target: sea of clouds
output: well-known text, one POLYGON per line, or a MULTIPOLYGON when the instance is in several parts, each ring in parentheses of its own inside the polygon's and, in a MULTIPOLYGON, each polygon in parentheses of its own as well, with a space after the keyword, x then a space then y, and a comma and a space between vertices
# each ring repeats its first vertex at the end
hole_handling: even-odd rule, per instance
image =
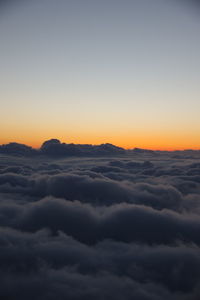
MULTIPOLYGON (((91 154, 92 150, 84 156, 77 152, 72 156, 67 156, 62 151, 46 153, 42 152, 36 155, 32 149, 26 156, 22 150, 23 146, 15 145, 0 150, 0 156, 0 298, 11 300, 36 300, 71 299, 75 300, 94 299, 109 299, 163 300, 167 299, 195 300, 200 299, 200 156, 198 151, 168 152, 143 151, 139 149, 124 152, 109 145, 99 148, 95 155, 91 154)), ((53 146, 60 147, 54 139, 53 146)))

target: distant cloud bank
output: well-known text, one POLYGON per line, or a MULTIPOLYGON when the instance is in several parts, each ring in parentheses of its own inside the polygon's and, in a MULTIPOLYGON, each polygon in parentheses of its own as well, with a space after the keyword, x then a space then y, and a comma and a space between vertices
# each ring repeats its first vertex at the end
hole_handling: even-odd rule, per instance
MULTIPOLYGON (((57 139, 51 139, 44 142, 40 148, 41 149, 35 149, 29 146, 22 144, 14 142, 8 144, 0 145, 0 153, 14 155, 23 156, 46 155, 52 157, 78 156, 98 156, 130 154, 130 153, 141 154, 153 154, 157 155, 162 152, 167 152, 165 151, 156 151, 145 149, 135 148, 131 150, 125 150, 124 148, 120 147, 107 143, 99 145, 83 144, 77 144, 69 143, 71 144, 62 143, 57 139)), ((172 151, 176 155, 183 154, 188 155, 196 153, 196 155, 200 154, 200 150, 186 150, 182 151, 172 151)))

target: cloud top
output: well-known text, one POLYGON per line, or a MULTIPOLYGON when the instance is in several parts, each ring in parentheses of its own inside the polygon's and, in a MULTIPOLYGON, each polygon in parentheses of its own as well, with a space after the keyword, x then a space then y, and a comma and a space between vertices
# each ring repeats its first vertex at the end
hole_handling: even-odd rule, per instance
POLYGON ((38 151, 24 145, 12 144, 1 146, 0 161, 0 270, 0 299, 39 299, 43 300, 68 299, 78 300, 87 299, 136 299, 147 300, 164 299, 197 300, 200 295, 200 197, 200 158, 197 151, 169 152, 162 152, 139 150, 125 151, 108 144, 97 146, 64 144, 55 139, 44 143, 38 151), (82 151, 95 151, 91 155, 79 153, 70 156, 73 147, 82 151))

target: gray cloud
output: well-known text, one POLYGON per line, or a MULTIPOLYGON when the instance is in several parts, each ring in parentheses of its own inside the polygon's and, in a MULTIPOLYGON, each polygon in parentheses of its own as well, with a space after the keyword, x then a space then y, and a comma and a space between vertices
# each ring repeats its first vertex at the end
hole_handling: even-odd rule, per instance
MULTIPOLYGON (((0 274, 1 283, 0 294, 1 299, 42 299, 46 300, 63 299, 149 299, 173 299, 194 300, 200 298, 200 239, 199 235, 200 229, 200 156, 195 152, 159 153, 138 149, 117 155, 106 152, 82 157, 82 155, 67 156, 59 155, 50 156, 46 154, 2 153, 0 157, 0 274)), ((113 149, 109 144, 104 150, 113 149)), ((20 151, 28 151, 20 146, 20 151)), ((85 150, 91 148, 85 145, 85 150)))

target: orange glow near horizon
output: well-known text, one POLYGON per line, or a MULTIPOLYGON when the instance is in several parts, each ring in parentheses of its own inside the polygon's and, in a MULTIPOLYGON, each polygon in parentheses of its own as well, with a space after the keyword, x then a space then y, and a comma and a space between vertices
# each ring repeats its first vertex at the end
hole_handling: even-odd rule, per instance
POLYGON ((108 132, 105 134, 101 133, 87 132, 79 132, 79 134, 74 132, 70 134, 66 132, 67 133, 58 134, 53 129, 51 133, 38 132, 29 129, 28 131, 15 132, 15 134, 11 132, 1 135, 0 140, 0 144, 6 144, 11 142, 15 142, 25 144, 34 148, 40 148, 43 142, 52 138, 57 138, 63 143, 86 144, 93 144, 95 145, 105 143, 109 143, 128 149, 135 148, 135 147, 139 148, 155 150, 169 150, 167 151, 190 149, 199 150, 200 146, 198 134, 185 134, 165 132, 166 133, 158 132, 148 133, 140 132, 136 132, 123 134, 122 132, 117 133, 115 132, 108 132))

